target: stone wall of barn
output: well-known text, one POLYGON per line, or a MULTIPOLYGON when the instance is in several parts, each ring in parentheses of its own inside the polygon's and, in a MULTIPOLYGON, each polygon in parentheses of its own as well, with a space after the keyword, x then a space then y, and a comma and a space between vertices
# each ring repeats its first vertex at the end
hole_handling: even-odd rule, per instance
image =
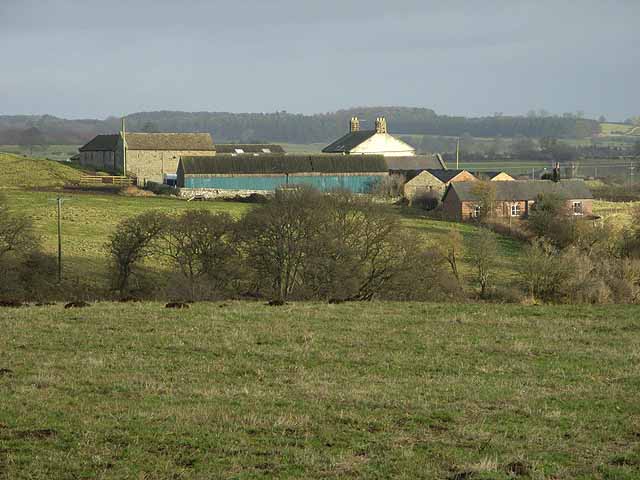
POLYGON ((180 156, 212 156, 216 153, 212 151, 193 151, 187 150, 165 151, 156 150, 152 151, 148 150, 127 150, 127 171, 138 178, 138 184, 143 186, 146 181, 151 181, 163 184, 166 174, 176 174, 178 163, 180 156))
POLYGON ((111 151, 84 151, 79 153, 79 161, 81 165, 94 169, 97 171, 102 171, 110 173, 120 173, 121 165, 121 155, 118 155, 117 152, 111 151))
MULTIPOLYGON (((445 183, 427 171, 423 171, 404 185, 404 196, 411 202, 415 199, 425 196, 433 196, 441 199, 445 192, 450 182, 445 183)), ((467 171, 463 171, 452 180, 456 182, 477 181, 476 177, 467 171)))

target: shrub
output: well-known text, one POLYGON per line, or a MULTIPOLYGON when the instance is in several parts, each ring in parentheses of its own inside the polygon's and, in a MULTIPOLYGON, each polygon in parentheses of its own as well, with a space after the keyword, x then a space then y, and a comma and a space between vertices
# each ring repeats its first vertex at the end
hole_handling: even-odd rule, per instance
POLYGON ((487 295, 491 284, 495 266, 498 247, 497 236, 491 230, 482 227, 477 235, 469 241, 467 248, 470 261, 475 271, 475 279, 480 287, 480 296, 484 299, 487 295))
POLYGON ((238 252, 233 241, 235 232, 235 221, 229 214, 223 213, 214 214, 207 210, 194 210, 187 211, 167 225, 162 234, 161 252, 170 258, 172 263, 187 282, 188 295, 192 301, 198 298, 209 298, 213 293, 226 291, 231 283, 238 280, 240 268, 238 252))

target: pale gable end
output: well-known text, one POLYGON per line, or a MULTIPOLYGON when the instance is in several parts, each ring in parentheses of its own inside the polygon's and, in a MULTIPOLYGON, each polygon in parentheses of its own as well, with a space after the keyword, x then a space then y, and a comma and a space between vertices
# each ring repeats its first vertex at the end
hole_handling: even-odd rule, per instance
POLYGON ((351 149, 349 153, 354 154, 378 154, 386 156, 401 156, 403 157, 415 155, 415 149, 408 144, 387 133, 376 133, 358 145, 351 149))

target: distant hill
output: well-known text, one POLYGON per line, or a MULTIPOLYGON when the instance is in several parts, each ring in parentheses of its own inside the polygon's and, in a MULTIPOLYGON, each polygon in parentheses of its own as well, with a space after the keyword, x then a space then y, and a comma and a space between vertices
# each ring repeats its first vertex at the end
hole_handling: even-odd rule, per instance
MULTIPOLYGON (((517 136, 538 137, 552 136, 569 138, 586 137, 600 132, 598 121, 568 117, 495 116, 474 118, 440 115, 427 108, 393 107, 364 107, 348 109, 330 113, 309 115, 293 114, 285 112, 263 113, 188 112, 168 111, 134 113, 126 117, 127 129, 131 131, 166 132, 210 132, 216 142, 233 142, 256 143, 265 141, 302 144, 317 143, 327 143, 345 133, 351 116, 359 116, 364 129, 373 128, 375 117, 386 116, 391 133, 454 136, 467 134, 477 137, 513 137, 517 136)), ((97 134, 119 131, 120 120, 112 117, 105 120, 67 120, 48 115, 38 116, 0 116, 0 145, 23 145, 33 141, 48 144, 83 144, 97 134)))

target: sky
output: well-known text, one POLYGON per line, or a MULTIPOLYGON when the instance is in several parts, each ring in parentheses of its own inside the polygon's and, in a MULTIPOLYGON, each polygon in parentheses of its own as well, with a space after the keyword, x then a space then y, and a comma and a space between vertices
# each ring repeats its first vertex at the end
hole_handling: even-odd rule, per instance
POLYGON ((390 105, 433 108, 439 114, 475 116, 502 114, 523 114, 532 109, 560 113, 581 111, 593 118, 603 115, 609 120, 620 121, 640 113, 640 0, 509 0, 505 1, 353 0, 0 0, 0 115, 49 114, 67 118, 103 118, 143 111, 171 110, 196 111, 325 113, 351 107, 390 105))

